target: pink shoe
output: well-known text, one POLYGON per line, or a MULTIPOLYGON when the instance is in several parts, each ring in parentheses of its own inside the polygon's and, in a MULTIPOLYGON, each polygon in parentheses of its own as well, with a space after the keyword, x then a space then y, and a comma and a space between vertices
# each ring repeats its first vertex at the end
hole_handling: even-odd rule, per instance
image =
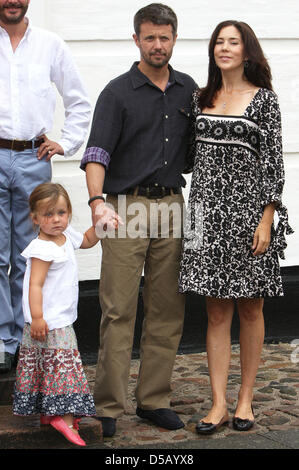
POLYGON ((56 416, 51 419, 50 424, 52 426, 59 432, 63 434, 66 439, 70 441, 70 442, 80 446, 86 446, 86 444, 82 438, 78 435, 73 433, 71 430, 74 426, 68 426, 63 419, 59 416, 56 416))
POLYGON ((54 416, 42 415, 40 415, 40 424, 43 425, 49 425, 54 416))
MULTIPOLYGON (((43 425, 49 425, 54 417, 55 416, 41 415, 40 418, 40 424, 43 425)), ((73 425, 74 429, 79 430, 79 424, 81 420, 81 418, 74 418, 74 422, 73 425)))

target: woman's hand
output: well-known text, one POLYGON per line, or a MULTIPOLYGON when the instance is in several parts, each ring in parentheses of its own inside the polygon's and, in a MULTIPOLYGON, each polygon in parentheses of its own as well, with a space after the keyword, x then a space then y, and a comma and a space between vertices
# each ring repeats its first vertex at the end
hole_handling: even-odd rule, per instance
POLYGON ((262 254, 265 253, 269 246, 271 239, 271 225, 264 223, 261 222, 258 226, 256 230, 254 235, 252 247, 254 257, 262 254))
POLYGON ((271 227, 273 222, 275 207, 276 205, 274 201, 265 207, 262 218, 255 232, 251 249, 253 250, 253 255, 256 256, 263 254, 268 248, 271 241, 271 227))
POLYGON ((49 331, 48 326, 46 322, 43 318, 38 318, 40 319, 33 319, 31 325, 31 331, 30 329, 31 338, 40 341, 45 341, 47 335, 49 331))

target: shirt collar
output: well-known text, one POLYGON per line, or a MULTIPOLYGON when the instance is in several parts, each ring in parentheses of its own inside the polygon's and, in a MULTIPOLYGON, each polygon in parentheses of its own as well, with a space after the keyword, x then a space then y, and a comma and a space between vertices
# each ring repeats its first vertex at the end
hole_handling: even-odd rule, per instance
MULTIPOLYGON (((138 67, 139 62, 134 62, 134 63, 130 70, 130 75, 132 83, 134 89, 136 89, 146 84, 147 83, 152 83, 149 78, 140 71, 138 67)), ((178 75, 176 71, 169 65, 168 66, 170 72, 169 81, 170 85, 176 82, 177 83, 182 86, 184 86, 184 82, 183 81, 178 75)))
MULTIPOLYGON (((32 29, 31 23, 29 19, 30 18, 25 17, 25 21, 27 22, 27 27, 23 37, 24 39, 29 33, 30 35, 30 33, 32 29)), ((7 35, 7 31, 0 25, 0 32, 3 33, 5 32, 7 35)))
POLYGON ((27 37, 25 36, 29 35, 32 30, 32 24, 30 20, 28 19, 30 18, 25 17, 25 19, 27 22, 27 28, 25 32, 24 37, 27 37))

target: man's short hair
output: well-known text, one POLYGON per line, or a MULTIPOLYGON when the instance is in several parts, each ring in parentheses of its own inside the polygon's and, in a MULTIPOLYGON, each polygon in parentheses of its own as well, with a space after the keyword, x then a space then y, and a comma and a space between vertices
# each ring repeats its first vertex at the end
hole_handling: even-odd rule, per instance
POLYGON ((175 36, 177 32, 177 17, 173 10, 169 7, 163 4, 157 3, 154 3, 142 8, 135 14, 134 19, 134 29, 137 36, 139 37, 141 24, 148 22, 151 22, 156 25, 171 25, 173 32, 173 36, 175 36))

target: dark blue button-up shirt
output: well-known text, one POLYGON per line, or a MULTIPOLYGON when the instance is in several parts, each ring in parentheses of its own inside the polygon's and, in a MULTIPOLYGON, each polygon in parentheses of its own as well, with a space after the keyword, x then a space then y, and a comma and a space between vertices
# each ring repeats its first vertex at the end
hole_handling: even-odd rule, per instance
POLYGON ((128 72, 111 81, 100 94, 95 109, 90 137, 81 164, 82 170, 90 162, 97 162, 106 166, 106 173, 104 185, 104 193, 113 194, 125 194, 128 189, 140 185, 156 184, 170 188, 175 187, 185 186, 185 181, 181 174, 185 168, 191 129, 191 95, 197 85, 190 76, 174 70, 169 65, 170 73, 168 86, 164 92, 150 81, 138 68, 137 61, 128 72))

